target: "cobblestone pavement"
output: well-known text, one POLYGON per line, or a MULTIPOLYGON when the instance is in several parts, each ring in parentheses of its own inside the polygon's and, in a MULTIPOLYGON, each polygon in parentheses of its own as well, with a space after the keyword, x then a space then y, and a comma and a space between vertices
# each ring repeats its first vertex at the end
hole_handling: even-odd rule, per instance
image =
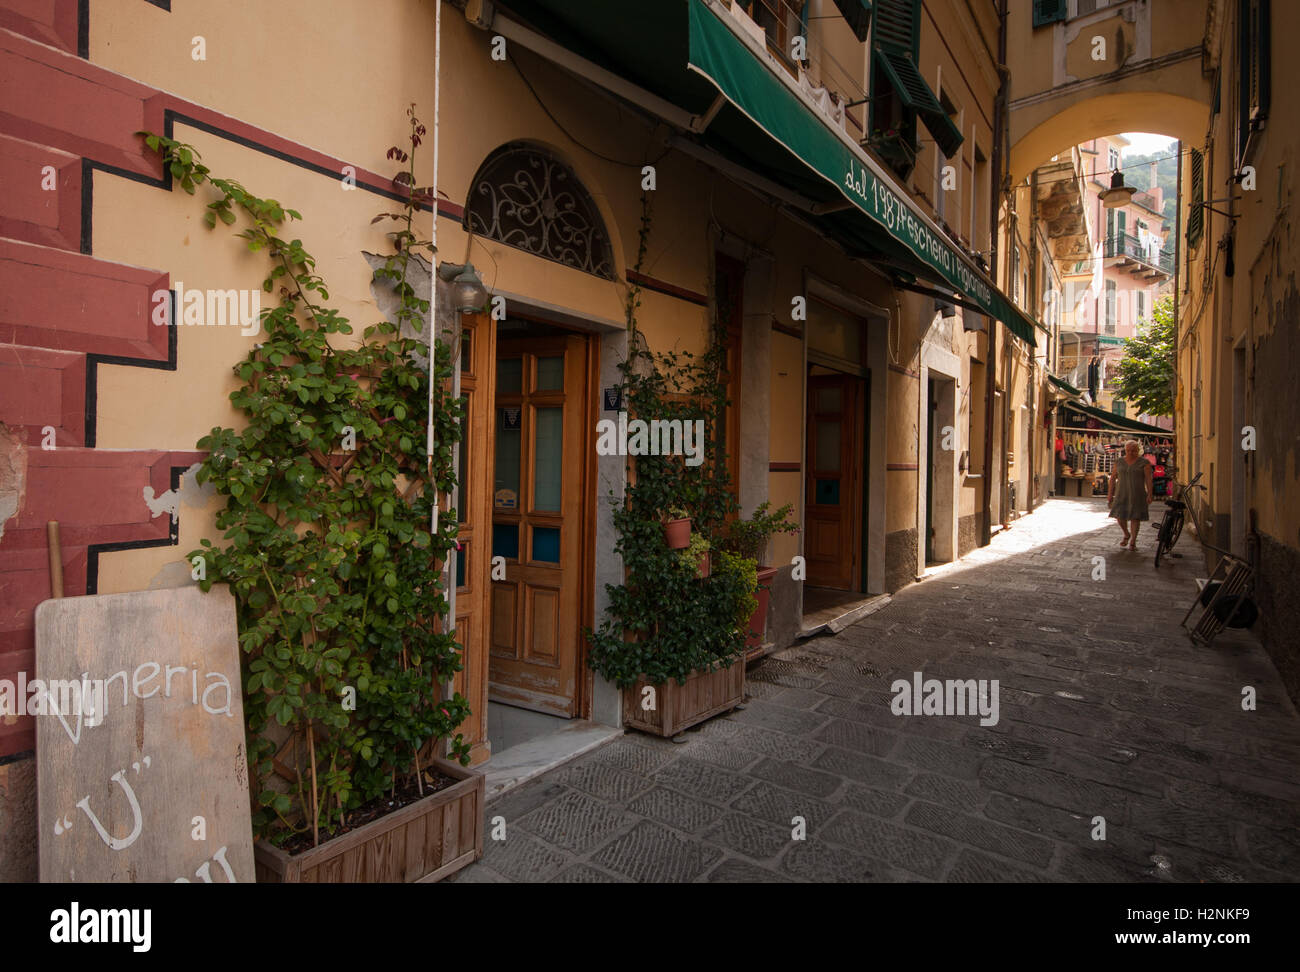
POLYGON ((1195 647, 1179 628, 1197 576, 1190 536, 1179 547, 1185 556, 1156 571, 1151 563, 1155 530, 1145 527, 1137 554, 1121 550, 1101 501, 1056 499, 997 536, 992 544, 898 594, 889 606, 835 636, 813 638, 749 668, 750 705, 685 734, 683 745, 631 733, 500 798, 486 815, 506 822, 506 840, 485 839, 484 860, 458 875, 459 881, 1084 881, 1274 881, 1300 878, 1300 720, 1263 648, 1239 632, 1226 632, 1211 648, 1195 647), (1001 717, 995 726, 981 727, 978 716, 894 716, 891 683, 919 671, 927 678, 998 679, 1001 717), (1257 710, 1242 711, 1243 686, 1257 690, 1257 710), (792 839, 792 817, 806 820, 806 840, 792 839), (1105 557, 1105 580, 1092 580, 1097 556, 1105 557), (1093 840, 1099 816, 1105 820, 1105 840, 1093 840))

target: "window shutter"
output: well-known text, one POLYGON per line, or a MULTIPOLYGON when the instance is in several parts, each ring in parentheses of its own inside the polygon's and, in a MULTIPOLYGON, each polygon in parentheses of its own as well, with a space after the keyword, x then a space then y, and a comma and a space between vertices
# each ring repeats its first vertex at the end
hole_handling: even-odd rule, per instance
POLYGON ((871 0, 835 0, 836 5, 859 41, 866 41, 869 33, 872 9, 871 0))
POLYGON ((1238 124, 1238 153, 1243 152, 1253 128, 1252 122, 1267 117, 1271 93, 1270 22, 1269 0, 1239 0, 1238 13, 1240 110, 1238 124))
POLYGON ((919 28, 921 0, 876 0, 873 44, 876 49, 873 53, 908 110, 917 114, 926 125, 945 157, 951 158, 963 142, 963 136, 943 110, 937 98, 920 73, 917 64, 919 57, 919 28))
POLYGON ((889 51, 910 55, 915 61, 919 45, 919 27, 921 0, 877 0, 875 10, 875 25, 873 39, 875 45, 889 51))
POLYGON ((1197 150, 1193 149, 1190 156, 1191 174, 1191 186, 1187 227, 1187 240, 1189 248, 1193 248, 1199 243, 1203 231, 1204 211, 1201 206, 1204 196, 1204 175, 1202 154, 1197 150))
POLYGON ((1068 15, 1068 0, 1033 0, 1033 27, 1038 27, 1066 20, 1068 15))

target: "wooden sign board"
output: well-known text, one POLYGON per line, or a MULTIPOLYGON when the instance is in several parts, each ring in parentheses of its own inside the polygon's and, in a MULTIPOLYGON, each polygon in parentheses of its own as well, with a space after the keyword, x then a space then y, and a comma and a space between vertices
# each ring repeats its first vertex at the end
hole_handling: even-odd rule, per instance
POLYGON ((43 882, 252 882, 254 870, 235 603, 227 589, 218 585, 206 594, 194 587, 46 600, 36 609, 36 675, 47 688, 47 712, 37 715, 38 834, 40 878, 43 882))

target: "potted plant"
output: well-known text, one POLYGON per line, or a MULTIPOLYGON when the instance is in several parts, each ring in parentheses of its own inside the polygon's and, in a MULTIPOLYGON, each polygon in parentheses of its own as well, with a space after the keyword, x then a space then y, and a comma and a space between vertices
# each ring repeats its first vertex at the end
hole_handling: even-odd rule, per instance
POLYGON ((770 512, 770 503, 766 501, 757 507, 750 519, 737 519, 729 523, 723 548, 758 563, 756 606, 746 628, 748 632, 747 648, 752 649, 762 646, 765 634, 771 582, 779 571, 779 567, 761 565, 770 540, 776 533, 797 533, 801 527, 791 517, 793 506, 786 504, 774 512, 770 512))
POLYGON ((678 506, 669 510, 664 525, 664 534, 666 543, 670 549, 686 549, 691 541, 691 533, 692 519, 688 512, 685 508, 678 506))
POLYGON ((673 736, 716 715, 734 709, 745 700, 745 670, 742 650, 746 623, 754 611, 756 579, 755 561, 719 550, 717 570, 695 586, 709 588, 692 619, 697 641, 714 656, 708 662, 698 662, 682 677, 658 679, 643 674, 623 694, 623 725, 664 738, 673 736))
POLYGON ((711 543, 703 534, 696 534, 691 537, 689 545, 680 555, 684 561, 700 580, 710 577, 711 559, 711 543))
MULTIPOLYGON (((450 628, 443 565, 455 542, 457 518, 445 501, 456 481, 451 459, 460 436, 462 407, 451 391, 453 356, 445 342, 404 338, 401 325, 419 326, 429 307, 406 281, 407 264, 421 245, 411 228, 415 202, 409 197, 393 237, 397 251, 375 275, 393 282, 401 303, 395 318, 366 328, 361 340, 332 341, 352 328, 326 303, 329 292, 299 240, 280 237, 280 226, 299 215, 228 180, 212 177, 190 146, 147 132, 146 142, 187 192, 206 182, 217 192, 205 218, 209 227, 247 220, 239 236, 271 260, 263 289, 280 297, 262 316, 262 339, 234 369, 241 384, 229 397, 244 419, 244 429, 215 428, 198 443, 208 454, 197 476, 227 500, 216 522, 228 543, 220 548, 207 539, 189 555, 203 589, 226 582, 237 601, 257 873, 259 881, 434 881, 470 863, 482 854, 483 776, 466 768, 469 747, 455 730, 469 713, 467 701, 449 688, 462 663, 455 632, 450 628), (428 402, 436 415, 432 456, 425 448, 428 402)), ((409 111, 412 150, 425 130, 409 111)))
MULTIPOLYGON (((704 353, 653 351, 635 325, 640 290, 633 284, 629 291, 627 309, 629 354, 621 366, 624 397, 629 412, 647 419, 699 423, 701 452, 688 459, 681 455, 637 455, 628 458, 627 487, 614 508, 615 548, 624 563, 623 583, 606 585, 608 604, 602 621, 588 632, 588 666, 623 689, 623 719, 627 726, 667 737, 744 701, 744 619, 737 616, 737 601, 753 594, 753 580, 734 563, 727 569, 711 557, 712 574, 701 578, 700 560, 735 509, 720 432, 727 410, 726 328, 713 326, 704 353), (665 543, 664 521, 688 516, 697 538, 674 548, 665 543)), ((649 193, 643 195, 643 216, 636 268, 644 261, 649 227, 649 193)))

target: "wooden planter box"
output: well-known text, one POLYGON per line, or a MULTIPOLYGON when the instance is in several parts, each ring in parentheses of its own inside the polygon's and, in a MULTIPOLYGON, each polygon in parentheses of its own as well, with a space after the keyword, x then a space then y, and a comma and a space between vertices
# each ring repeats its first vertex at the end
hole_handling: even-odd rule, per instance
POLYGON ((739 658, 729 666, 710 672, 697 671, 689 675, 684 686, 673 679, 655 687, 657 708, 649 711, 642 708, 642 691, 649 683, 643 678, 622 693, 624 726, 662 737, 670 737, 715 715, 734 708, 744 700, 745 666, 743 658, 739 658))
POLYGON ((405 883, 438 881, 482 857, 485 777, 480 773, 443 760, 434 760, 431 767, 460 782, 293 857, 263 840, 254 843, 255 871, 257 883, 405 883))

